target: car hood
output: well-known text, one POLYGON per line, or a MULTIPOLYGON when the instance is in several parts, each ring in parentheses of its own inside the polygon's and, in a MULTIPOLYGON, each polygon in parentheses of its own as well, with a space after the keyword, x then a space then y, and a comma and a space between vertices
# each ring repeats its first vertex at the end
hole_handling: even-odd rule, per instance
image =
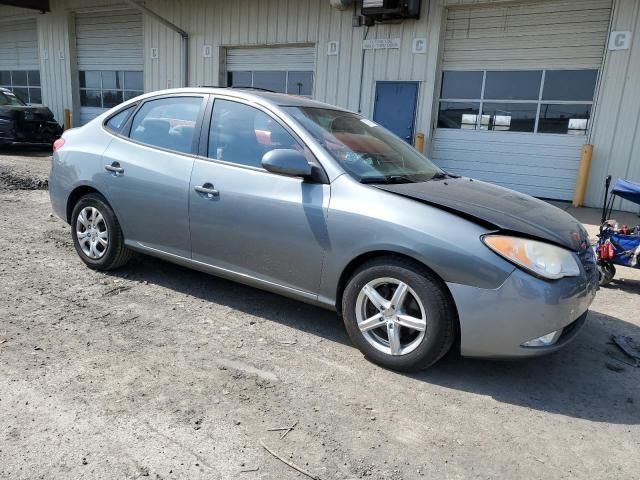
POLYGON ((545 202, 524 194, 481 181, 460 177, 416 183, 398 184, 375 184, 379 189, 410 198, 438 207, 464 217, 493 229, 522 236, 538 238, 577 251, 583 251, 589 244, 586 230, 576 219, 564 211, 545 202))
POLYGON ((16 120, 29 119, 44 121, 54 120, 54 116, 50 109, 46 107, 28 106, 4 105, 6 106, 0 106, 0 117, 11 118, 16 120))

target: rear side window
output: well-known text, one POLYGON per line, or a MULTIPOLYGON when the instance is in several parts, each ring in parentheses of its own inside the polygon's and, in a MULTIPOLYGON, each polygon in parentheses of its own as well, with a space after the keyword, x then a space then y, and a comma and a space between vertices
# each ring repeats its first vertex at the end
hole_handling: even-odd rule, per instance
POLYGON ((202 103, 202 97, 175 97, 173 98, 164 98, 145 102, 135 115, 133 119, 130 135, 131 139, 153 146, 185 153, 191 153, 196 124, 202 103))
POLYGON ((137 105, 134 105, 121 111, 113 116, 106 122, 105 127, 113 132, 118 133, 129 117, 133 112, 137 105))

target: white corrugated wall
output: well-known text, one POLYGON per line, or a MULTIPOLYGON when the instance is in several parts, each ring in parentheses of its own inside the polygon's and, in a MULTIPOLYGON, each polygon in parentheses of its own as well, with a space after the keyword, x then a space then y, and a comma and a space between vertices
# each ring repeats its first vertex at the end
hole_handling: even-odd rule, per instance
MULTIPOLYGON (((352 10, 340 11, 330 7, 329 0, 192 0, 179 3, 168 0, 148 0, 146 5, 169 19, 190 33, 191 54, 190 61, 190 85, 224 85, 220 68, 224 55, 224 49, 219 47, 301 44, 314 45, 315 51, 314 98, 354 110, 358 110, 362 45, 362 37, 367 29, 351 27, 352 10), (328 41, 340 41, 340 51, 338 56, 327 56, 328 41), (214 48, 211 57, 205 59, 202 54, 203 45, 210 45, 214 48)), ((379 25, 369 29, 367 38, 401 38, 401 49, 368 51, 365 56, 361 111, 366 115, 372 116, 376 80, 420 81, 420 97, 416 130, 429 135, 438 41, 440 31, 441 11, 438 0, 424 0, 421 20, 409 20, 397 25, 379 25), (432 49, 427 54, 412 54, 411 49, 412 40, 417 37, 426 37, 432 49)), ((159 59, 145 58, 145 67, 151 74, 145 76, 145 89, 151 90, 180 85, 182 79, 181 62, 181 40, 179 36, 153 19, 145 17, 145 51, 156 46, 159 50, 159 59)))
MULTIPOLYGON (((640 183, 640 0, 618 0, 614 6, 611 29, 615 31, 629 31, 633 33, 631 48, 627 50, 607 51, 591 139, 594 149, 586 201, 588 206, 600 206, 604 193, 604 177, 609 173, 615 178, 623 178, 640 183)), ((640 212, 639 206, 628 202, 618 202, 614 207, 635 212, 640 212)))

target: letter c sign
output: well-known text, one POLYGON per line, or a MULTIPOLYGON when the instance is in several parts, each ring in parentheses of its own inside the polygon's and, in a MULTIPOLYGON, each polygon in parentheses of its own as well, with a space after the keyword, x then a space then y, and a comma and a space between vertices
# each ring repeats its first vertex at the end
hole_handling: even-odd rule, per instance
POLYGON ((608 48, 610 50, 626 50, 630 48, 631 40, 632 36, 632 32, 628 31, 612 31, 610 34, 608 48))

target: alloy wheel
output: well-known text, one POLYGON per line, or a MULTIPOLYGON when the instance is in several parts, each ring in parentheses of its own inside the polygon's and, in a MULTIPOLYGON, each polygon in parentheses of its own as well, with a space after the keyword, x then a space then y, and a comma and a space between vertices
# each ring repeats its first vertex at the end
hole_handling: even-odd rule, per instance
POLYGON ((389 355, 405 355, 415 350, 425 338, 427 325, 425 308, 419 297, 409 285, 395 278, 385 277, 375 279, 364 285, 358 295, 356 302, 356 318, 360 331, 368 343, 378 350, 389 355))

